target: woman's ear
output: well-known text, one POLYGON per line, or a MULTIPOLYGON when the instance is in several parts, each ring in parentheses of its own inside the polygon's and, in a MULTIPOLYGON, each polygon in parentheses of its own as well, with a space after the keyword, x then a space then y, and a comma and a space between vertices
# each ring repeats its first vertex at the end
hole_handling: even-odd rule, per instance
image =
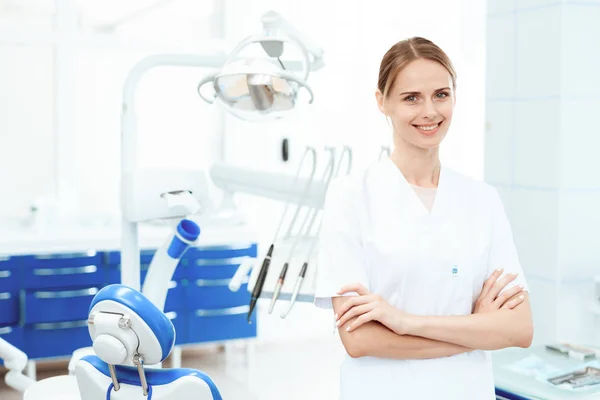
POLYGON ((379 110, 381 110, 379 111, 385 115, 386 115, 384 104, 384 99, 383 95, 379 89, 378 88, 375 94, 379 110))

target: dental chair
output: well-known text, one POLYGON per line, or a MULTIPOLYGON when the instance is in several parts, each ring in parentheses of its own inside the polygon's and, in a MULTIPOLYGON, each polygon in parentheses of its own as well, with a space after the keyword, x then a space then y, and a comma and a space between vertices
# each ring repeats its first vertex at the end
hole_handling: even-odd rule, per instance
POLYGON ((95 355, 83 357, 76 365, 75 372, 82 400, 117 400, 122 399, 175 400, 222 400, 221 396, 215 384, 205 373, 191 369, 165 369, 146 367, 144 366, 161 364, 169 355, 175 343, 175 330, 170 320, 141 293, 123 285, 118 284, 108 286, 99 291, 90 306, 89 324, 95 355))
POLYGON ((25 392, 24 400, 39 400, 43 399, 62 400, 133 400, 137 399, 156 400, 223 400, 214 382, 205 374, 196 370, 183 368, 169 369, 161 369, 160 364, 168 357, 174 346, 176 334, 171 321, 150 301, 141 293, 125 285, 116 284, 107 286, 98 292, 91 304, 88 323, 93 345, 93 355, 84 356, 76 362, 75 376, 62 376, 39 381, 25 392))
MULTIPOLYGON (((133 400, 137 399, 152 400, 223 400, 213 381, 205 374, 197 370, 180 368, 162 370, 162 363, 169 355, 174 347, 176 332, 172 322, 161 310, 164 306, 168 290, 168 284, 183 253, 200 235, 200 227, 192 221, 184 219, 179 223, 175 232, 154 255, 145 282, 145 289, 141 292, 123 284, 108 285, 99 291, 90 304, 88 319, 88 328, 93 347, 81 353, 71 361, 75 365, 73 374, 46 379, 38 382, 24 382, 19 386, 24 389, 24 400, 133 400)), ((20 360, 22 366, 26 356, 22 354, 14 360, 20 360)))

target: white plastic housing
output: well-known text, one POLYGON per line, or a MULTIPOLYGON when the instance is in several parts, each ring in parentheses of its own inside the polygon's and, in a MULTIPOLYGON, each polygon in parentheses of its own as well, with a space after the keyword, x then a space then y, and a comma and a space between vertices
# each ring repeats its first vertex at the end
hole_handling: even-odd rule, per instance
POLYGON ((4 360, 4 364, 8 371, 5 377, 5 381, 8 386, 20 392, 24 392, 29 387, 36 382, 21 373, 26 366, 28 361, 26 354, 6 341, 0 338, 0 359, 4 360))
POLYGON ((201 170, 171 169, 138 169, 133 172, 123 174, 123 211, 127 220, 131 222, 140 222, 157 219, 181 217, 197 212, 186 206, 174 207, 169 208, 169 205, 163 194, 184 191, 190 192, 192 197, 200 206, 204 210, 212 208, 211 199, 209 193, 209 182, 205 172, 201 170))
POLYGON ((6 368, 17 371, 22 371, 27 365, 28 359, 25 353, 20 350, 14 346, 4 340, 0 338, 0 359, 3 359, 5 364, 6 368))
POLYGON ((122 304, 110 300, 106 300, 95 305, 91 310, 90 315, 94 315, 94 324, 88 324, 90 336, 94 342, 100 334, 108 334, 117 338, 124 344, 127 350, 126 361, 120 365, 134 366, 133 357, 137 351, 144 360, 145 365, 159 364, 162 360, 162 349, 156 337, 145 321, 122 304), (108 324, 101 312, 117 314, 121 314, 126 318, 131 320, 131 329, 122 329, 116 324, 108 324), (98 319, 98 325, 95 323, 98 319))
MULTIPOLYGON (((147 273, 143 287, 142 292, 159 310, 164 311, 167 296, 172 284, 172 277, 181 258, 172 258, 168 253, 169 247, 173 239, 173 235, 169 235, 167 239, 156 252, 153 257, 147 273)), ((189 242, 179 236, 180 240, 189 243, 189 242)))
POLYGON ((233 192, 242 192, 281 201, 289 201, 296 204, 300 203, 305 206, 318 209, 322 209, 327 188, 326 184, 317 180, 312 182, 305 196, 304 191, 307 186, 308 178, 304 177, 300 177, 296 180, 294 176, 290 176, 285 174, 260 171, 253 171, 243 167, 238 167, 222 163, 215 163, 211 168, 210 172, 211 178, 216 186, 221 189, 233 192))
POLYGON ((62 375, 64 376, 51 377, 37 382, 26 391, 25 391, 23 399, 28 400, 88 400, 87 394, 83 392, 85 397, 82 398, 80 394, 80 389, 76 377, 71 375, 62 375))

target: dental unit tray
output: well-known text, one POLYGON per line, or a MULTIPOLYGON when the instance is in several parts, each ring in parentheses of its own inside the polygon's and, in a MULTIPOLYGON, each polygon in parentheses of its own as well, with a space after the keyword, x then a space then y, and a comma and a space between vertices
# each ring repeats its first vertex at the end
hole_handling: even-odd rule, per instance
POLYGON ((323 206, 327 185, 317 181, 311 183, 308 193, 304 196, 304 189, 307 185, 309 178, 299 177, 294 185, 295 177, 286 174, 269 172, 255 170, 254 172, 245 167, 237 167, 223 163, 216 163, 211 167, 210 175, 213 182, 217 187, 225 191, 245 193, 281 201, 288 201, 308 207, 321 209, 323 206))

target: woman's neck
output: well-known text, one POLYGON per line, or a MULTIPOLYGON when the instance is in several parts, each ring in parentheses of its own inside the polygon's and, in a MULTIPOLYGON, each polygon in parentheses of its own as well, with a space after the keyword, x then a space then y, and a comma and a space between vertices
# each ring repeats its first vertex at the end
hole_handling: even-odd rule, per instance
POLYGON ((426 187, 438 187, 441 165, 439 158, 439 147, 428 149, 422 149, 407 143, 402 140, 397 140, 395 144, 395 148, 390 157, 390 158, 399 169, 410 184, 426 187))

